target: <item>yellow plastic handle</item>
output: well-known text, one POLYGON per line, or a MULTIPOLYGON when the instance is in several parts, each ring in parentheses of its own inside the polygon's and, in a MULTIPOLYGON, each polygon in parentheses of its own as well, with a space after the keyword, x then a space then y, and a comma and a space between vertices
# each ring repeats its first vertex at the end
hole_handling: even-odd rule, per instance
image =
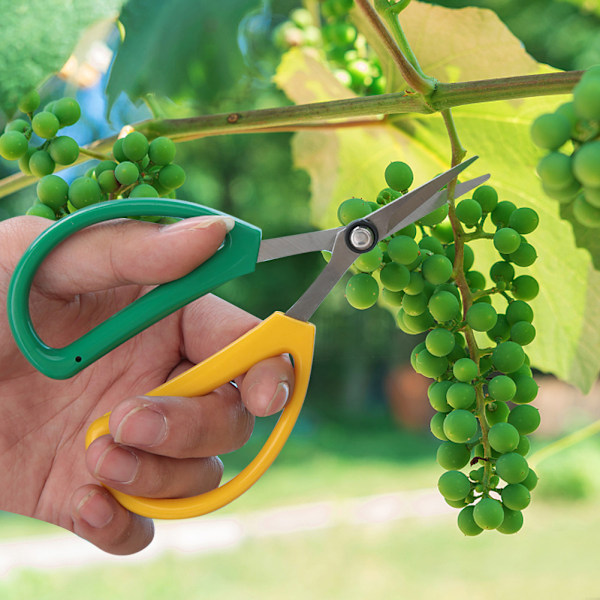
MULTIPOLYGON (((315 326, 289 317, 277 311, 256 327, 219 352, 175 378, 149 392, 148 396, 176 396, 191 397, 204 395, 244 373, 252 366, 264 359, 288 353, 293 357, 295 376, 294 390, 271 434, 260 451, 251 463, 230 481, 215 489, 193 497, 170 499, 154 499, 132 496, 107 487, 121 505, 134 513, 151 518, 168 519, 180 519, 198 516, 217 510, 234 500, 250 488, 266 471, 282 449, 292 430, 303 404, 309 382, 314 348, 315 326)), ((91 423, 86 436, 86 449, 98 437, 109 434, 109 413, 91 423)))

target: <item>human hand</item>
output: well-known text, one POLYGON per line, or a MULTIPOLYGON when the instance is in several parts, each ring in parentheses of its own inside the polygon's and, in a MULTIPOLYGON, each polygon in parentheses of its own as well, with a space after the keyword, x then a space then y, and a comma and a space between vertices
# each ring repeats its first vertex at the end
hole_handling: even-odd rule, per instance
MULTIPOLYGON (((150 397, 142 395, 208 357, 259 323, 256 318, 209 294, 142 332, 69 380, 49 380, 31 366, 21 354, 12 337, 6 315, 0 315, 0 380, 4 414, 0 426, 0 509, 48 521, 72 531, 106 551, 123 555, 142 550, 153 538, 152 521, 126 511, 98 481, 128 494, 159 498, 191 496, 213 489, 219 484, 223 467, 216 455, 234 450, 245 444, 253 429, 254 416, 265 416, 282 410, 293 386, 293 368, 284 356, 261 361, 236 381, 239 389, 228 384, 201 398, 150 397), (91 421, 111 410, 110 436, 100 437, 84 452, 84 436, 91 421)), ((224 220, 198 216, 166 227, 132 220, 119 220, 93 226, 69 238, 49 255, 34 279, 30 300, 32 319, 41 338, 52 347, 63 347, 140 296, 153 285, 177 279, 202 263, 217 250, 227 230, 224 220)), ((11 274, 27 246, 49 223, 38 217, 17 217, 0 223, 0 293, 5 299, 11 274)))

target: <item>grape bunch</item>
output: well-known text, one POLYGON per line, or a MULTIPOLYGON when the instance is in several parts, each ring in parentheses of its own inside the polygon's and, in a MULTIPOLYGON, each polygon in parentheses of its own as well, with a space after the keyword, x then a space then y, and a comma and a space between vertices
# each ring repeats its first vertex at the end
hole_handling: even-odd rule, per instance
MULTIPOLYGON (((537 477, 525 458, 530 448, 528 437, 540 424, 539 411, 530 404, 539 392, 524 348, 536 338, 532 309, 529 303, 540 292, 536 280, 528 274, 517 274, 515 267, 529 267, 537 259, 536 250, 524 237, 536 229, 539 220, 536 212, 526 207, 518 208, 509 200, 499 201, 495 188, 484 184, 475 190, 472 197, 458 202, 451 216, 447 204, 381 242, 373 249, 359 256, 353 266, 355 272, 346 283, 346 298, 354 308, 367 309, 379 300, 395 312, 398 328, 409 334, 426 334, 426 338, 413 349, 410 362, 417 372, 434 380, 428 391, 429 402, 436 412, 429 424, 433 435, 441 441, 437 454, 437 463, 447 471, 439 478, 438 487, 449 506, 460 508, 457 525, 465 535, 477 535, 485 529, 496 529, 503 533, 516 533, 523 524, 522 510, 528 506, 537 477), (499 260, 491 266, 488 277, 473 268, 475 256, 467 241, 490 239, 499 255, 499 260)), ((338 208, 338 219, 345 225, 356 219, 367 218, 371 211, 403 195, 412 184, 413 174, 409 166, 401 162, 392 162, 385 171, 386 188, 379 192, 376 203, 354 198, 344 201, 338 208)))
POLYGON ((600 64, 586 71, 574 89, 572 101, 562 104, 555 112, 541 115, 532 123, 531 136, 535 144, 549 152, 540 161, 536 169, 547 195, 561 203, 572 207, 573 215, 577 222, 589 228, 600 228, 600 64))
POLYGON ((65 135, 58 135, 60 129, 74 124, 80 119, 81 111, 78 101, 68 96, 47 104, 43 109, 36 112, 40 105, 40 97, 37 91, 33 90, 21 99, 18 106, 23 115, 9 122, 0 138, 0 155, 7 160, 17 160, 22 173, 42 177, 52 174, 57 164, 65 166, 75 163, 79 155, 79 145, 72 137, 65 135))
POLYGON ((293 46, 306 46, 321 49, 332 67, 335 77, 344 85, 358 94, 374 95, 385 93, 386 83, 378 58, 350 20, 349 13, 353 5, 353 0, 325 0, 319 4, 322 23, 317 23, 311 12, 303 8, 298 8, 292 11, 288 20, 280 24, 273 32, 273 38, 276 45, 283 50, 293 46))

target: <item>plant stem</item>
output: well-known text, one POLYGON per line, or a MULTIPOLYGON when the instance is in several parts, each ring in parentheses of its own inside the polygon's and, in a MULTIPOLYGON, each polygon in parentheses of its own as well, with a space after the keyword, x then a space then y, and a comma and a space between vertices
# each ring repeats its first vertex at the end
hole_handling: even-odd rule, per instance
POLYGON ((106 154, 84 147, 80 147, 79 152, 85 156, 96 159, 101 160, 110 160, 110 156, 106 154))

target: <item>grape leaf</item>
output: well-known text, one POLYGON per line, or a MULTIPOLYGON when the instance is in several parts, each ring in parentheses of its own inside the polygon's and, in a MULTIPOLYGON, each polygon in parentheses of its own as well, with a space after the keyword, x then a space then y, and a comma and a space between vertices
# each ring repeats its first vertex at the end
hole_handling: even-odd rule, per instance
POLYGON ((0 36, 0 109, 8 116, 12 115, 21 96, 42 83, 48 76, 60 70, 75 47, 85 29, 99 20, 117 18, 124 0, 80 0, 76 3, 59 0, 0 0, 0 15, 2 15, 2 36, 0 36))
MULTIPOLYGON (((530 124, 537 115, 554 110, 566 97, 542 97, 532 99, 504 101, 454 108, 453 113, 463 146, 481 158, 468 170, 468 178, 488 172, 502 199, 509 199, 519 206, 530 206, 540 213, 541 227, 528 237, 538 251, 539 260, 526 271, 538 279, 541 290, 539 296, 531 303, 536 313, 537 337, 527 350, 534 366, 588 391, 597 377, 600 366, 600 311, 598 306, 600 275, 594 268, 589 253, 576 247, 571 225, 560 218, 558 205, 544 196, 534 170, 541 154, 529 139, 530 124)), ((385 187, 383 172, 390 160, 402 160, 410 164, 415 173, 415 183, 422 183, 449 166, 450 148, 443 121, 439 115, 410 115, 364 127, 298 133, 294 138, 293 151, 296 165, 307 170, 311 177, 314 222, 322 227, 336 226, 336 209, 340 202, 352 195, 374 200, 379 190, 385 187)), ((295 49, 284 57, 275 81, 295 103, 305 103, 348 96, 348 91, 337 88, 327 67, 317 56, 295 49)), ((445 10, 438 16, 444 24, 434 44, 442 48, 453 46, 447 39, 457 30, 462 37, 471 37, 465 26, 464 11, 445 10)), ((506 58, 517 72, 538 72, 542 69, 516 44, 512 44, 506 58), (519 68, 518 53, 523 59, 519 68)), ((473 244, 477 258, 476 268, 486 274, 491 264, 500 258, 489 241, 483 240, 473 244)), ((487 70, 485 57, 478 55, 478 78, 486 77, 489 69, 495 76, 497 55, 493 50, 487 70)), ((464 53, 454 55, 456 73, 471 73, 465 66, 472 56, 464 53)), ((487 40, 506 35, 504 27, 498 20, 494 26, 488 23, 487 40)), ((410 27, 426 30, 427 24, 414 21, 410 27)), ((453 63, 448 62, 443 68, 452 71, 453 63)), ((485 54, 483 41, 477 52, 485 54)))

